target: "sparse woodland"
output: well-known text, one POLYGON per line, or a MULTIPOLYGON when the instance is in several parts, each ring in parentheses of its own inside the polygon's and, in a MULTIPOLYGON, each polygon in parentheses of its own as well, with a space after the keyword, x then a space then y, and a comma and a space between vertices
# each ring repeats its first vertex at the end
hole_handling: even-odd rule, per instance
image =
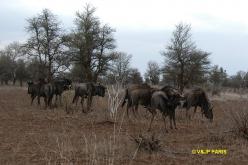
POLYGON ((115 79, 122 80, 124 84, 139 83, 146 82, 152 85, 163 84, 168 84, 178 87, 181 91, 185 88, 191 87, 197 85, 212 87, 217 87, 247 88, 246 72, 240 71, 235 75, 230 75, 220 66, 211 63, 209 59, 211 52, 198 48, 196 44, 192 39, 191 25, 180 23, 176 25, 169 42, 164 44, 165 46, 164 50, 158 50, 164 58, 164 63, 161 65, 154 61, 148 62, 146 72, 143 77, 138 68, 133 68, 130 64, 133 55, 128 52, 118 52, 115 50, 116 46, 116 42, 114 37, 115 29, 101 21, 100 17, 96 16, 94 7, 90 5, 86 5, 83 10, 76 13, 74 24, 72 29, 64 29, 58 17, 53 13, 47 9, 45 9, 36 15, 27 19, 24 29, 28 35, 28 39, 24 42, 14 41, 0 51, 0 76, 1 84, 15 84, 17 81, 22 86, 24 81, 37 79, 42 77, 51 80, 57 77, 68 77, 77 82, 84 82, 88 81, 114 83, 115 79))
MULTIPOLYGON (((162 164, 248 164, 247 152, 248 144, 248 72, 239 71, 234 75, 229 75, 224 68, 210 61, 211 52, 201 49, 193 39, 192 28, 190 24, 178 23, 175 27, 168 43, 164 43, 164 50, 159 50, 164 62, 160 64, 154 59, 145 64, 147 68, 143 76, 139 69, 131 66, 132 57, 136 55, 128 52, 118 51, 115 36, 116 29, 103 22, 96 14, 96 8, 88 4, 80 11, 76 12, 72 29, 65 29, 56 14, 46 9, 27 19, 25 30, 28 37, 24 42, 14 41, 0 51, 0 164, 53 164, 76 165, 80 164, 93 165, 108 165, 121 164, 138 165, 149 164, 153 165, 162 164), (164 123, 169 124, 169 116, 163 121, 163 112, 156 115, 153 122, 152 130, 147 131, 152 114, 146 106, 138 106, 137 113, 130 112, 128 118, 126 107, 120 107, 129 84, 136 84, 149 85, 156 90, 165 85, 171 86, 180 92, 180 96, 185 97, 183 94, 195 86, 201 87, 206 93, 213 109, 214 118, 212 123, 207 121, 199 107, 194 114, 192 107, 189 111, 191 119, 186 118, 184 104, 176 106, 175 114, 177 123, 177 129, 164 130, 164 123), (37 105, 37 99, 31 106, 26 81, 44 79, 51 82, 57 78, 67 78, 72 80, 73 89, 77 83, 90 82, 97 84, 104 84, 106 92, 104 97, 94 96, 92 102, 92 110, 88 113, 82 113, 82 105, 73 104, 74 89, 67 90, 62 93, 62 104, 46 109, 41 99, 41 105, 37 105), (191 151, 198 149, 227 149, 227 155, 210 154, 206 155, 194 155, 191 151)), ((82 98, 88 98, 90 94, 86 93, 82 98)), ((167 97, 169 101, 174 100, 167 97)))

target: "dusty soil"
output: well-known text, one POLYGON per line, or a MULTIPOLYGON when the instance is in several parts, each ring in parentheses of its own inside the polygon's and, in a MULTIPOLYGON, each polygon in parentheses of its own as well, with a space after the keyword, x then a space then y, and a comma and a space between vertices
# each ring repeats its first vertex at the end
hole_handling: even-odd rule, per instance
MULTIPOLYGON (((135 119, 132 115, 129 120, 126 116, 125 109, 119 109, 116 121, 110 118, 110 114, 108 110, 107 97, 103 98, 95 98, 93 104, 93 111, 86 114, 81 112, 81 105, 76 106, 70 104, 72 99, 73 91, 71 91, 69 96, 63 98, 63 105, 49 109, 44 109, 44 104, 37 106, 37 100, 34 101, 34 105, 30 106, 30 98, 27 94, 27 89, 25 88, 2 86, 0 92, 0 164, 102 164, 147 164, 151 165, 160 164, 242 164, 248 164, 248 140, 231 132, 232 124, 230 116, 231 111, 236 112, 244 109, 248 107, 248 102, 245 97, 236 99, 228 99, 228 95, 222 98, 213 98, 214 110, 214 120, 212 124, 206 119, 202 117, 199 109, 191 121, 185 120, 185 110, 178 109, 176 116, 178 129, 169 130, 166 134, 161 116, 157 115, 156 119, 152 127, 152 131, 147 132, 150 117, 144 108, 139 108, 139 117, 135 119), (161 147, 158 151, 148 151, 142 148, 133 140, 141 135, 148 138, 153 136, 158 140, 161 147), (228 154, 222 155, 210 154, 206 155, 192 154, 192 149, 226 149, 228 154), (70 110, 77 110, 72 114, 66 114, 65 109, 66 102, 70 110)), ((169 119, 167 119, 167 126, 169 126, 169 119)))

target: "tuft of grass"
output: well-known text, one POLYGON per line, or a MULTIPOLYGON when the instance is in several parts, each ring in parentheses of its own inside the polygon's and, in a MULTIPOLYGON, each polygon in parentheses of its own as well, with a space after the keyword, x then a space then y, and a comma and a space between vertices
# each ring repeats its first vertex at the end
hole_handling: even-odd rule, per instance
POLYGON ((145 136, 141 134, 137 137, 138 138, 134 137, 131 139, 138 145, 138 149, 141 150, 143 150, 149 152, 151 155, 151 153, 161 151, 162 148, 160 144, 160 140, 157 138, 156 138, 154 134, 150 137, 145 137, 145 136))
POLYGON ((231 120, 233 121, 232 130, 232 131, 236 133, 236 135, 240 136, 248 140, 248 112, 244 110, 242 110, 231 114, 231 120))
POLYGON ((67 114, 72 113, 74 113, 75 107, 73 107, 72 100, 73 96, 73 92, 72 90, 68 90, 68 91, 63 92, 62 97, 63 105, 63 109, 65 109, 65 111, 67 114))

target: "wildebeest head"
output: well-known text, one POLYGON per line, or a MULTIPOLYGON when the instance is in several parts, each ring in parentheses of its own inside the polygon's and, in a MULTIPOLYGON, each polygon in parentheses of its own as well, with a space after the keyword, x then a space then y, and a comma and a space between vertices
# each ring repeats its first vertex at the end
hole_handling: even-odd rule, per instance
POLYGON ((169 100, 173 102, 173 104, 180 105, 182 104, 182 102, 184 99, 183 95, 181 95, 181 93, 177 89, 170 86, 163 86, 165 87, 161 88, 161 91, 165 92, 169 99, 169 100))
POLYGON ((27 81, 28 89, 28 94, 31 94, 31 89, 30 88, 32 87, 30 86, 34 84, 33 81, 27 81))
POLYGON ((63 79, 64 85, 64 90, 68 90, 72 88, 72 81, 69 79, 65 79, 67 78, 63 79))
POLYGON ((182 96, 179 91, 179 90, 171 86, 165 86, 160 89, 165 92, 169 97, 172 96, 178 97, 182 97, 182 96))
POLYGON ((95 95, 97 95, 103 97, 105 96, 105 93, 106 87, 102 85, 99 83, 95 85, 95 95))
POLYGON ((72 81, 71 80, 66 78, 61 78, 63 79, 56 79, 54 82, 55 85, 58 89, 58 87, 62 87, 62 90, 67 90, 71 89, 72 85, 72 81))
POLYGON ((38 84, 43 85, 48 83, 48 80, 45 78, 39 78, 38 80, 38 84))
POLYGON ((204 116, 212 122, 213 120, 213 106, 207 96, 206 92, 201 88, 195 88, 194 91, 195 96, 199 96, 198 97, 199 100, 198 100, 200 103, 200 105, 203 110, 203 112, 204 116))
POLYGON ((203 112, 206 118, 210 120, 212 123, 213 119, 213 105, 209 103, 209 105, 204 107, 203 108, 203 112))

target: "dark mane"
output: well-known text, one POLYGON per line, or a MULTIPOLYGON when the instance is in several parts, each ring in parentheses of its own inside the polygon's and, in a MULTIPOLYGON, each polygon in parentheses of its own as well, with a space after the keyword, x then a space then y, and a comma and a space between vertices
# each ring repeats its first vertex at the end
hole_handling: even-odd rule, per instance
POLYGON ((161 88, 159 89, 164 92, 170 97, 176 97, 174 96, 178 97, 181 97, 181 95, 179 91, 179 90, 174 87, 167 85, 166 85, 161 88))
POLYGON ((163 91, 172 89, 177 90, 177 89, 169 85, 166 85, 162 87, 161 90, 163 91))

